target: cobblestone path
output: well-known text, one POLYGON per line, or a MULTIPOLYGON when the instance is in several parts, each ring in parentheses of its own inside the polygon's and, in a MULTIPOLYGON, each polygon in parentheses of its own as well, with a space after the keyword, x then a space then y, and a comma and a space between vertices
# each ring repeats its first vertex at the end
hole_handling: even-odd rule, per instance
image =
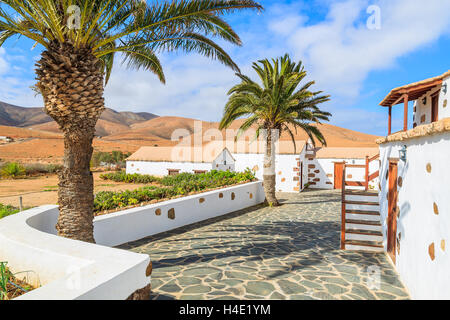
POLYGON ((121 246, 121 248, 149 254, 153 262, 152 287, 152 299, 409 299, 409 295, 398 278, 397 274, 384 253, 372 253, 340 251, 340 193, 333 191, 309 191, 299 194, 278 194, 283 205, 277 208, 255 207, 155 236, 121 246))

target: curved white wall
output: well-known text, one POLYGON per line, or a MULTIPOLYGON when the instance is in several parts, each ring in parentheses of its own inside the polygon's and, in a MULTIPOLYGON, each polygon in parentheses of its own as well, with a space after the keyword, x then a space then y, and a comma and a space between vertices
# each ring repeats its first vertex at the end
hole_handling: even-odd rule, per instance
POLYGON ((58 212, 57 206, 44 206, 10 216, 0 220, 0 256, 8 265, 14 273, 27 271, 31 284, 43 286, 18 298, 21 299, 38 299, 42 300, 57 299, 125 299, 135 291, 144 287, 150 282, 150 278, 145 275, 146 269, 150 262, 148 255, 139 254, 88 243, 58 237, 53 234, 58 212))
POLYGON ((146 270, 150 262, 150 256, 112 248, 109 246, 115 246, 211 218, 219 216, 262 203, 265 198, 261 182, 254 182, 151 205, 127 210, 98 217, 94 221, 94 235, 97 245, 63 238, 56 236, 55 226, 58 215, 58 206, 45 206, 29 210, 0 220, 0 259, 6 261, 13 272, 32 271, 28 273, 31 284, 43 286, 18 298, 21 299, 126 299, 135 291, 145 287, 151 280, 146 275, 146 270))

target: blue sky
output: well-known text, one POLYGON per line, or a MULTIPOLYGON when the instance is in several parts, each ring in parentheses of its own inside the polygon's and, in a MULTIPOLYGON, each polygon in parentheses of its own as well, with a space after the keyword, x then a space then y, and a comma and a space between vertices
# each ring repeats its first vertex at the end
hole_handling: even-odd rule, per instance
MULTIPOLYGON (((316 81, 315 90, 322 90, 332 96, 332 100, 321 107, 333 113, 332 124, 368 133, 385 135, 387 125, 387 110, 377 105, 392 88, 405 84, 441 74, 450 69, 450 0, 359 0, 273 1, 263 0, 265 11, 259 14, 251 11, 230 15, 227 19, 245 42, 241 48, 223 44, 246 75, 255 76, 251 69, 251 63, 259 59, 276 57, 288 53, 297 60, 302 60, 308 72, 308 78, 316 81), (373 11, 367 12, 368 8, 374 5, 380 10, 380 28, 369 28, 367 22, 373 15, 373 11)), ((226 91, 238 81, 233 72, 215 61, 211 61, 194 54, 162 54, 161 59, 166 72, 167 84, 161 85, 152 73, 127 70, 118 62, 105 92, 107 106, 120 111, 151 112, 160 115, 184 116, 210 121, 219 121, 227 98, 226 91)), ((40 47, 31 50, 33 43, 24 39, 8 41, 0 50, 0 100, 23 106, 42 106, 41 96, 36 97, 29 87, 34 83, 34 64, 40 53, 40 47)), ((393 130, 400 129, 402 122, 402 108, 397 106, 394 110, 393 130)))

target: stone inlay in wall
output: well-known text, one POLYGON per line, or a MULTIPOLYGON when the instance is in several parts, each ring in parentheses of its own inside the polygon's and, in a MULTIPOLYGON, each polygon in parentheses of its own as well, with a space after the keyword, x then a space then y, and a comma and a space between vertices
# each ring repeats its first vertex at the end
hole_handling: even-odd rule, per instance
POLYGON ((286 178, 282 178, 281 181, 281 182, 285 182, 286 180, 286 178))
POLYGON ((426 120, 426 115, 422 115, 421 119, 421 123, 424 123, 426 120))
POLYGON ((347 177, 349 179, 351 179, 353 176, 350 174, 348 174, 347 177))
POLYGON ((439 215, 439 209, 437 204, 435 203, 433 203, 433 209, 435 214, 438 215, 439 215))
POLYGON ((199 203, 204 203, 205 202, 205 198, 200 198, 199 201, 199 203))
POLYGON ((428 163, 426 167, 427 172, 430 173, 431 173, 432 169, 432 167, 430 163, 428 163))
POLYGON ((253 195, 254 194, 250 193, 249 198, 252 199, 253 199, 253 195))
POLYGON ((146 275, 147 277, 151 276, 153 269, 153 265, 151 261, 150 262, 146 269, 146 275))
POLYGON ((320 173, 320 170, 315 170, 314 173, 320 173))
POLYGON ((174 220, 175 218, 175 209, 173 208, 169 210, 168 213, 168 218, 174 220))
POLYGON ((220 197, 221 199, 224 197, 223 193, 220 193, 219 195, 219 199, 220 197))
POLYGON ((432 244, 430 244, 428 249, 429 255, 432 261, 436 260, 435 259, 435 247, 433 242, 432 244))
POLYGON ((156 209, 155 214, 158 216, 160 216, 162 213, 161 209, 156 209))
POLYGON ((316 167, 313 163, 312 165, 308 165, 308 168, 312 169, 316 168, 316 167))
POLYGON ((447 106, 447 99, 445 99, 443 103, 443 108, 446 108, 447 106))
POLYGON ((333 174, 327 174, 327 177, 333 177, 333 174))
POLYGON ((279 170, 278 175, 282 175, 282 171, 280 171, 279 170))
POLYGON ((403 183, 403 179, 404 178, 400 177, 398 179, 398 186, 401 187, 402 187, 403 183))
POLYGON ((231 195, 231 200, 235 200, 236 197, 234 191, 231 195))
POLYGON ((446 243, 444 239, 442 240, 441 241, 441 247, 442 251, 446 252, 445 251, 446 247, 446 243))

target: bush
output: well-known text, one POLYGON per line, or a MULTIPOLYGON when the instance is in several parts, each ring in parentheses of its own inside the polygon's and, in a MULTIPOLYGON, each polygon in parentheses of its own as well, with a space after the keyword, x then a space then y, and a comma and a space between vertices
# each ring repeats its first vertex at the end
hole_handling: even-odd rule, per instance
POLYGON ((160 182, 161 179, 157 177, 149 175, 132 174, 128 174, 127 175, 125 171, 118 171, 120 172, 109 173, 100 175, 100 178, 104 180, 109 180, 117 182, 133 183, 137 183, 146 184, 156 182, 160 182))
POLYGON ((95 167, 99 167, 103 163, 109 165, 116 165, 120 167, 124 167, 125 163, 125 159, 129 157, 132 153, 124 153, 120 151, 114 151, 110 152, 95 152, 92 157, 91 162, 91 166, 95 167))
POLYGON ((7 163, 1 168, 0 172, 1 176, 5 177, 6 178, 12 178, 14 179, 25 175, 26 171, 24 167, 18 163, 16 162, 10 162, 12 163, 7 163))
POLYGON ((62 168, 62 165, 52 164, 46 164, 37 163, 33 164, 28 164, 24 166, 26 173, 26 175, 45 174, 53 174, 55 173, 62 168))
POLYGON ((197 174, 183 173, 176 176, 167 176, 163 178, 157 178, 152 176, 134 175, 128 175, 124 172, 101 175, 105 179, 110 178, 120 182, 126 182, 145 181, 146 179, 159 182, 162 186, 160 187, 154 186, 146 187, 131 191, 115 192, 103 192, 97 193, 94 202, 94 211, 98 212, 135 205, 140 203, 183 195, 193 192, 198 192, 203 190, 222 187, 255 180, 255 176, 249 169, 244 172, 239 173, 224 171, 213 171, 202 174, 197 174))
POLYGON ((0 219, 10 215, 15 214, 19 212, 19 209, 13 207, 9 205, 6 205, 0 204, 0 219))

